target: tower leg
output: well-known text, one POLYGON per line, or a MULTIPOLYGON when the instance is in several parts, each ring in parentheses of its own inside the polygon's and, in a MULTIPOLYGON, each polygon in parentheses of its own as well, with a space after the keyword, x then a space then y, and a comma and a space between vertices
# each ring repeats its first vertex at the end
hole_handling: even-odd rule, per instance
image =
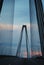
POLYGON ((2 7, 3 3, 3 0, 0 0, 0 14, 1 12, 2 7))
POLYGON ((44 25, 43 22, 44 24, 44 19, 43 15, 44 15, 43 11, 42 0, 34 0, 35 4, 36 12, 38 23, 39 32, 40 38, 40 42, 42 54, 44 57, 44 36, 43 38, 44 35, 44 31, 43 33, 44 29, 44 25))
POLYGON ((20 55, 18 56, 20 56, 21 45, 23 33, 23 29, 25 28, 26 36, 26 44, 27 56, 28 59, 28 38, 27 29, 26 25, 23 25, 22 27, 20 39, 19 44, 17 49, 16 56, 20 55))

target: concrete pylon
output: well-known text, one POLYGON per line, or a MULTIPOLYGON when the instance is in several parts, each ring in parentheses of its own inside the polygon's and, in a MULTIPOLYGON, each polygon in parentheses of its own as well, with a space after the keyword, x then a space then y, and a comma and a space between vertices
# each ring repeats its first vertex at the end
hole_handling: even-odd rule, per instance
POLYGON ((27 55, 27 59, 28 57, 28 37, 27 30, 27 26, 25 25, 22 26, 21 34, 18 47, 17 50, 16 56, 20 56, 21 46, 23 35, 23 31, 25 27, 26 39, 26 43, 27 55))
POLYGON ((0 0, 0 14, 1 12, 2 7, 3 3, 3 0, 0 0))
POLYGON ((34 0, 35 4, 36 12, 38 25, 40 38, 40 42, 42 54, 43 57, 44 55, 44 14, 43 9, 42 0, 34 0))

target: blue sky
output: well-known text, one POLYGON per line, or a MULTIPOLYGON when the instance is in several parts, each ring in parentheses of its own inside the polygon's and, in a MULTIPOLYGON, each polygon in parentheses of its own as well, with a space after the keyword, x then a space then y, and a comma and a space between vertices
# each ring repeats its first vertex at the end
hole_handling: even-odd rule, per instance
POLYGON ((12 24, 13 23, 14 11, 14 0, 4 0, 2 9, 0 17, 0 23, 1 23, 4 24, 2 23, 7 24, 12 24))
POLYGON ((18 0, 20 1, 16 0, 15 0, 15 4, 14 11, 14 20, 15 24, 23 24, 31 22, 30 21, 30 11, 29 4, 29 0, 18 0))
POLYGON ((30 17, 29 14, 30 16, 29 10, 30 12, 29 7, 29 0, 18 0, 20 1, 16 0, 15 1, 13 0, 4 0, 4 1, 1 14, 0 21, 0 23, 4 23, 11 24, 14 22, 16 24, 20 24, 29 23, 30 21, 30 17), (9 1, 9 2, 8 3, 8 1, 9 1), (13 20, 13 18, 14 18, 14 19, 13 20))
MULTIPOLYGON (((30 8, 29 8, 29 0, 4 0, 3 7, 2 7, 1 17, 0 17, 0 23, 7 23, 7 24, 11 24, 14 23, 14 24, 25 24, 25 23, 30 23, 30 22, 35 23, 37 22, 37 19, 36 18, 35 6, 34 6, 34 2, 32 1, 31 5, 32 5, 33 2, 33 6, 31 6, 31 18, 32 18, 31 20, 33 20, 33 21, 30 21, 30 8), (9 2, 8 1, 9 1, 9 2), (34 6, 34 7, 33 6, 34 6), (35 21, 36 21, 36 22, 35 21)), ((44 7, 44 0, 42 0, 43 6, 44 7)))
MULTIPOLYGON (((1 15, 0 15, 0 36, 1 38, 0 38, 0 44, 2 46, 1 48, 1 50, 3 49, 3 44, 6 49, 4 49, 4 52, 6 52, 7 51, 8 53, 7 54, 10 53, 8 49, 10 48, 11 49, 11 45, 12 45, 12 48, 13 50, 12 50, 12 53, 14 56, 17 47, 15 48, 14 45, 16 45, 17 44, 18 46, 19 38, 20 38, 20 32, 21 32, 21 28, 19 29, 19 27, 21 27, 21 25, 23 25, 23 24, 27 24, 27 27, 31 23, 31 25, 29 26, 29 28, 27 28, 28 29, 28 37, 29 37, 29 49, 30 49, 29 52, 30 52, 31 49, 31 45, 32 45, 32 50, 37 50, 40 51, 41 49, 40 49, 40 39, 39 39, 39 32, 38 33, 37 18, 36 18, 36 11, 35 11, 34 1, 32 0, 32 2, 31 2, 31 12, 30 12, 29 0, 15 0, 15 1, 14 0, 4 0, 4 2, 3 2, 3 7, 2 7, 1 15), (12 25, 15 25, 13 26, 13 31, 12 31, 12 25), (8 44, 9 46, 7 46, 7 48, 6 48, 6 44, 8 44), (32 25, 31 30, 30 30, 30 26, 32 25), (31 38, 32 38, 32 44, 31 44, 31 38), (30 15, 31 15, 31 20, 30 20, 30 15), (37 46, 39 47, 37 48, 37 46), (13 36, 12 36, 13 33, 13 36), (36 48, 35 48, 36 45, 36 48), (18 25, 20 25, 18 26, 18 25), (35 44, 35 43, 37 43, 35 44), (39 48, 39 50, 38 49, 39 48), (33 4, 32 4, 33 3, 33 4), (16 26, 16 27, 15 27, 16 26), (31 36, 32 36, 32 37, 31 36), (4 44, 5 44, 5 45, 4 44), (10 46, 10 47, 9 46, 10 46), (8 47, 9 47, 9 48, 8 47), (13 52, 14 51, 14 52, 13 52)), ((23 42, 22 43, 24 43, 25 46, 25 31, 24 31, 23 42)), ((0 51, 0 54, 1 54, 1 51, 0 51)), ((3 51, 2 51, 3 52, 3 51)))
POLYGON ((30 13, 30 6, 29 6, 30 4, 29 4, 29 0, 4 0, 3 7, 2 7, 1 17, 0 17, 0 23, 5 23, 6 24, 7 23, 7 24, 13 24, 14 23, 16 25, 16 24, 26 24, 26 23, 30 23, 31 22, 31 23, 36 23, 35 21, 38 21, 36 20, 36 12, 35 12, 35 6, 34 6, 34 2, 32 1, 31 5, 32 5, 33 2, 33 6, 31 6, 31 13, 30 13), (30 15, 31 15, 31 17, 32 18, 30 22, 30 15), (8 2, 8 1, 10 1, 8 2), (34 6, 34 7, 33 6, 34 6), (32 21, 33 20, 33 21, 32 21))

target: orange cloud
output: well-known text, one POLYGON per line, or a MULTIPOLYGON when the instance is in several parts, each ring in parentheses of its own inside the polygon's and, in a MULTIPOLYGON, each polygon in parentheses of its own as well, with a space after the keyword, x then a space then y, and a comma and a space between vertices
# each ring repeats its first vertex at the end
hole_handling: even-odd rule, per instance
MULTIPOLYGON (((21 30, 22 26, 23 25, 18 25, 6 24, 0 24, 0 30, 4 30, 2 29, 9 30, 15 30, 16 29, 21 30)), ((28 29, 29 27, 30 29, 30 24, 26 24, 28 29)))
POLYGON ((13 26, 8 24, 0 24, 0 30, 7 29, 8 30, 12 30, 13 28, 13 26))
POLYGON ((37 55, 38 56, 42 56, 42 52, 40 51, 31 51, 30 54, 32 56, 37 55))
MULTIPOLYGON (((42 56, 42 52, 40 51, 31 51, 29 54, 31 57, 37 55, 38 56, 42 56)), ((27 56, 27 52, 25 52, 23 53, 26 58, 27 56)))

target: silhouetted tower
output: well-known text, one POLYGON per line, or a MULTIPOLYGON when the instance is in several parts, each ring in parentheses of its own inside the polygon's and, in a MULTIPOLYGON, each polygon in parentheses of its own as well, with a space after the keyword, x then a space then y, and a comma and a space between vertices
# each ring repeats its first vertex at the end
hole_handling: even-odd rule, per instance
POLYGON ((2 7, 3 3, 3 0, 0 0, 0 14, 1 12, 2 7))
POLYGON ((42 0, 34 0, 35 4, 36 12, 38 23, 38 25, 40 37, 41 49, 43 57, 44 55, 44 14, 43 9, 42 0))
POLYGON ((16 56, 17 56, 19 55, 20 57, 21 45, 23 33, 24 28, 25 29, 26 37, 26 43, 27 55, 27 59, 28 57, 28 36, 27 31, 27 27, 28 26, 24 25, 22 27, 20 39, 19 44, 17 50, 16 56))

